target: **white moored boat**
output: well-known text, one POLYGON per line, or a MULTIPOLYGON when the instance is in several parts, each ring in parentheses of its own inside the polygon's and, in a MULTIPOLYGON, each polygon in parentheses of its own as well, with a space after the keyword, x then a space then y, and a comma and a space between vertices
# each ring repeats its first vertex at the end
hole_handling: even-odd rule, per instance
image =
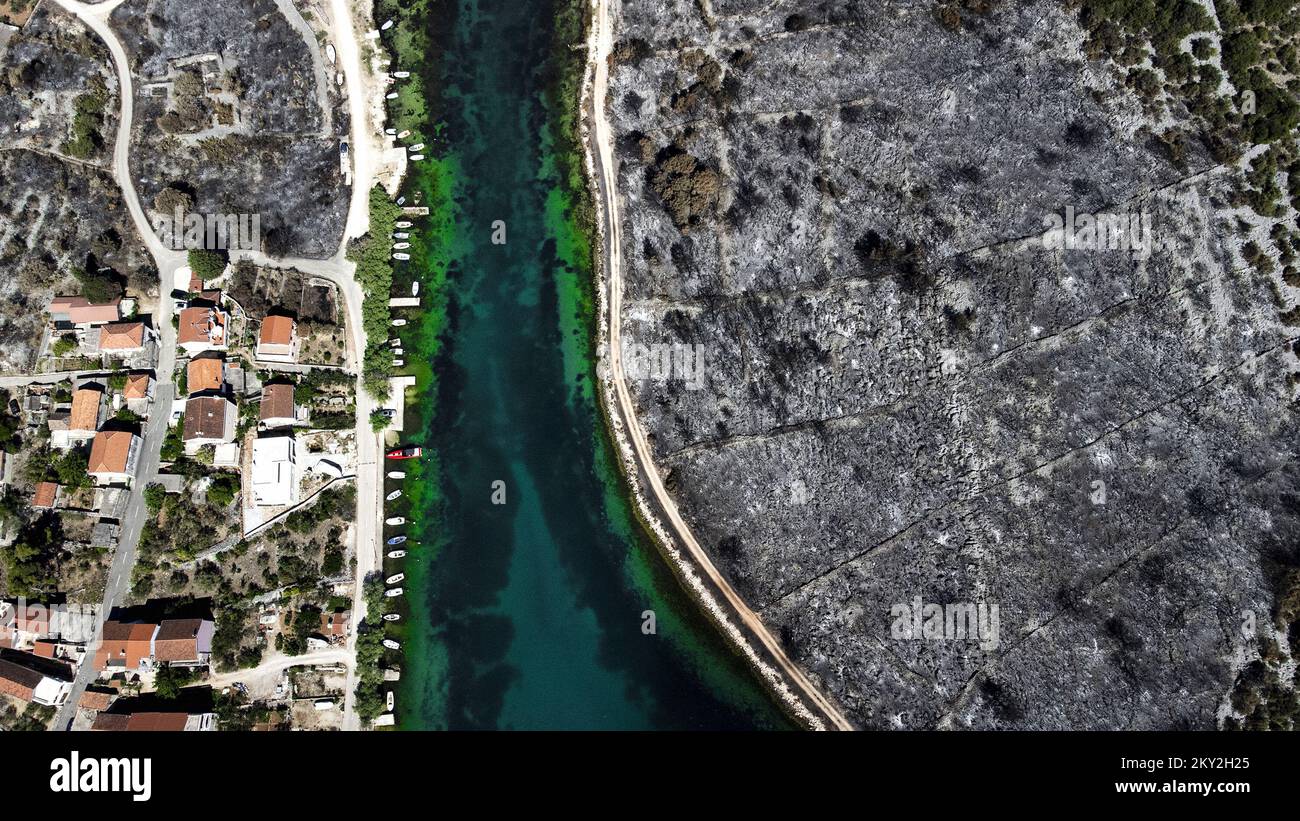
POLYGON ((384 639, 382 643, 385 648, 392 650, 400 650, 400 644, 392 639, 384 639))
POLYGON ((406 474, 401 471, 391 471, 387 473, 387 477, 393 479, 404 479, 406 474))
POLYGON ((381 31, 386 31, 392 28, 396 21, 389 19, 381 26, 381 31))
POLYGON ((386 501, 391 501, 398 498, 402 496, 402 490, 395 490, 386 496, 386 501))
POLYGON ((407 325, 407 320, 404 318, 398 318, 391 321, 391 326, 396 327, 401 327, 407 325))
POLYGON ((414 154, 409 157, 409 161, 416 162, 423 160, 425 157, 421 154, 414 154))
POLYGON ((405 577, 403 573, 399 573, 386 578, 386 584, 393 585, 398 584, 403 581, 405 577))
POLYGON ((385 591, 384 596, 390 598, 400 597, 404 592, 402 588, 398 587, 385 591))
POLYGON ((392 613, 394 614, 385 614, 382 618, 386 621, 397 621, 401 618, 399 614, 392 613))
POLYGON ((400 228, 409 228, 413 226, 413 223, 409 221, 399 221, 395 223, 395 227, 400 228))
POLYGON ((392 73, 393 78, 404 79, 410 77, 410 72, 406 71, 397 71, 392 73))
POLYGON ((419 143, 409 146, 408 151, 413 153, 421 150, 425 147, 425 143, 419 143))
POLYGON ((407 555, 407 551, 403 550, 393 550, 388 553, 387 557, 391 559, 397 559, 405 557, 407 555))
POLYGON ((404 139, 411 134, 410 130, 404 130, 396 135, 398 139, 404 139))
POLYGON ((397 132, 395 128, 389 128, 385 130, 385 134, 391 136, 395 136, 397 132))
POLYGON ((417 281, 412 284, 411 292, 412 296, 418 296, 420 288, 420 283, 417 281))
POLYGON ((405 250, 410 248, 410 242, 399 242, 392 246, 394 250, 405 250))
POLYGON ((400 252, 393 254, 393 259, 400 261, 406 261, 410 259, 410 255, 408 254, 400 252))
POLYGON ((410 239, 410 233, 404 232, 397 232, 392 235, 392 238, 401 240, 410 239))
POLYGON ((400 95, 396 92, 391 92, 386 95, 386 99, 397 99, 400 95))
POLYGON ((405 519, 402 517, 391 517, 385 520, 385 524, 389 526, 399 526, 405 523, 405 519))

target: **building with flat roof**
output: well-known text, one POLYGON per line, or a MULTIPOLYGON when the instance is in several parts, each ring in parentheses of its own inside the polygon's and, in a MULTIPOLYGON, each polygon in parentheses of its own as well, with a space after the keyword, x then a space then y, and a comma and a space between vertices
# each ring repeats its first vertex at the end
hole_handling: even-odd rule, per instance
POLYGON ((294 438, 286 436, 257 438, 253 444, 251 479, 254 504, 258 506, 285 506, 296 504, 299 497, 296 464, 296 443, 294 438))

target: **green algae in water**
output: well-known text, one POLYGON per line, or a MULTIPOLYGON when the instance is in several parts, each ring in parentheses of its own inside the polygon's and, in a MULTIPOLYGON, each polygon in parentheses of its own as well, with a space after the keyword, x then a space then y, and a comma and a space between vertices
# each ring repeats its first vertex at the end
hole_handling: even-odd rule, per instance
POLYGON ((427 302, 402 333, 408 367, 418 383, 408 397, 407 440, 426 446, 427 459, 409 467, 405 486, 412 545, 404 565, 409 609, 399 631, 405 650, 397 711, 403 728, 736 728, 792 726, 748 669, 689 600, 640 527, 628 502, 596 402, 593 342, 595 303, 589 216, 574 136, 574 94, 583 56, 566 49, 576 39, 572 4, 495 0, 461 5, 428 2, 405 8, 381 1, 377 17, 398 19, 388 42, 400 67, 417 66, 422 81, 401 88, 393 124, 429 146, 430 161, 413 165, 405 193, 431 208, 411 252, 420 267, 398 272, 399 290, 418 273, 427 302), (506 482, 508 504, 492 505, 490 491, 497 480, 506 482), (496 219, 506 223, 507 245, 490 242, 496 219), (654 610, 658 633, 642 634, 642 613, 654 610))

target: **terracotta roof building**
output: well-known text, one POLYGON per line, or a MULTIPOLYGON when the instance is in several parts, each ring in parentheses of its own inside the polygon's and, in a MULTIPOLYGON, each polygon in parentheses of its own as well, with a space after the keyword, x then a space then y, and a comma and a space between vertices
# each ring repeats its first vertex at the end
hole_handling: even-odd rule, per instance
POLYGON ((71 668, 64 663, 41 658, 32 654, 9 650, 0 650, 0 692, 21 700, 47 706, 59 706, 66 700, 70 692, 73 675, 71 668))
POLYGON ((346 637, 351 616, 350 611, 339 611, 337 612, 322 612, 320 616, 320 634, 332 640, 346 637))
POLYGON ((192 618, 164 620, 154 638, 154 650, 153 655, 156 662, 177 663, 206 663, 211 654, 211 644, 215 626, 211 620, 192 618))
POLYGON ((56 506, 58 498, 60 486, 56 483, 47 481, 38 483, 35 490, 31 504, 33 508, 44 509, 52 508, 56 506))
POLYGON ((152 667, 153 639, 160 627, 155 623, 125 623, 114 620, 104 622, 101 644, 94 658, 94 669, 101 671, 110 669, 132 671, 152 667))
POLYGON ((141 322, 108 323, 100 329, 99 342, 99 349, 104 352, 115 353, 128 353, 140 350, 144 347, 145 337, 145 325, 141 322))
POLYGON ((95 731, 166 732, 195 731, 210 731, 216 729, 215 715, 211 713, 193 714, 181 712, 166 713, 158 712, 138 712, 134 713, 100 713, 90 728, 95 731))
POLYGON ((212 392, 221 391, 224 379, 224 359, 219 355, 209 354, 191 358, 187 365, 187 389, 191 395, 207 391, 212 392))
POLYGON ((205 445, 234 441, 237 414, 234 404, 225 398, 218 396, 200 396, 188 399, 185 406, 183 437, 187 451, 192 454, 205 445))
POLYGON ((69 436, 88 438, 94 435, 103 419, 104 400, 104 393, 100 388, 82 387, 74 392, 72 402, 69 421, 69 436))
POLYGON ((78 325, 93 325, 114 322, 120 318, 120 307, 121 299, 117 298, 108 303, 92 304, 83 296, 57 296, 50 302, 49 313, 56 322, 67 322, 78 325))
POLYGON ((153 385, 153 378, 149 373, 145 372, 129 374, 123 395, 126 400, 147 400, 152 397, 153 385))
POLYGON ((294 386, 286 384, 264 385, 260 405, 260 422, 267 427, 289 426, 294 424, 296 420, 294 397, 294 386))
POLYGON ((290 363, 296 362, 298 351, 297 322, 289 316, 267 316, 262 322, 255 354, 258 359, 290 363))
POLYGON ((79 708, 101 711, 106 710, 118 696, 114 691, 92 688, 88 688, 83 693, 79 701, 79 708))
POLYGON ((191 355, 207 350, 224 350, 227 345, 227 329, 230 316, 216 307, 202 306, 194 306, 183 309, 180 313, 177 340, 179 345, 191 355))
POLYGON ((89 462, 89 474, 104 484, 116 481, 129 481, 135 472, 140 448, 140 438, 131 432, 117 430, 113 431, 101 431, 94 436, 89 462))

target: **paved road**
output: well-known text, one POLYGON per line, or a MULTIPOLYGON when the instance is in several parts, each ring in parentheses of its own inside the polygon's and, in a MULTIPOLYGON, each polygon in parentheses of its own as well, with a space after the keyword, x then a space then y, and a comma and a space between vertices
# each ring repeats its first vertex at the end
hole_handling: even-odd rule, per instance
MULTIPOLYGON (((608 91, 609 60, 613 39, 609 7, 612 0, 595 0, 594 65, 590 104, 590 136, 596 150, 590 152, 595 167, 606 260, 608 355, 616 403, 614 407, 635 459, 638 473, 653 495, 656 504, 673 531, 674 540, 685 548, 694 564, 724 601, 723 615, 737 619, 749 636, 758 641, 813 714, 814 725, 828 723, 836 729, 851 730, 853 725, 786 655, 783 648, 756 614, 741 599, 693 535, 664 486, 627 385, 621 361, 621 224, 615 178, 617 168, 612 157, 613 142, 605 108, 608 91)), ((660 519, 648 511, 650 522, 660 519)))
MULTIPOLYGON (((166 434, 174 393, 172 374, 175 364, 175 331, 171 323, 171 303, 168 298, 175 270, 186 263, 185 254, 165 248, 153 230, 141 207, 129 166, 130 138, 133 119, 133 85, 126 53, 107 23, 108 15, 124 0, 116 0, 92 6, 70 0, 55 0, 58 4, 75 14, 104 41, 112 55, 118 76, 121 113, 114 148, 112 172, 122 192, 137 231, 151 253, 159 273, 159 305, 152 321, 160 336, 155 402, 143 431, 140 464, 123 519, 118 545, 111 562, 101 613, 101 625, 114 607, 126 601, 140 535, 147 512, 143 500, 143 490, 157 474, 162 444, 166 434)), ((88 647, 86 659, 79 670, 68 700, 56 716, 54 729, 70 729, 80 696, 95 675, 90 662, 101 640, 98 634, 88 647)))
MULTIPOLYGON (((166 248, 153 230, 141 206, 130 168, 130 138, 134 112, 134 90, 127 53, 108 24, 108 17, 124 0, 90 5, 72 0, 54 1, 78 17, 105 42, 114 60, 119 82, 121 111, 112 169, 137 229, 153 257, 160 276, 159 311, 154 323, 160 334, 159 380, 154 410, 145 431, 142 449, 142 470, 134 484, 120 540, 110 568, 102 618, 126 598, 144 516, 143 489, 156 473, 174 392, 171 376, 175 366, 176 332, 172 326, 169 295, 176 270, 186 264, 186 253, 166 248)), ((353 141, 354 183, 346 230, 335 257, 325 260, 292 259, 263 261, 292 266, 335 282, 344 298, 349 332, 349 366, 359 374, 361 359, 367 344, 362 317, 363 293, 354 276, 355 266, 344 256, 349 239, 365 234, 369 226, 368 198, 377 165, 361 58, 348 0, 331 0, 332 24, 340 70, 345 73, 353 141)), ((362 587, 365 576, 380 566, 379 522, 382 512, 378 438, 370 428, 370 413, 378 406, 366 393, 358 375, 356 421, 358 510, 355 539, 357 564, 352 634, 346 651, 353 652, 357 625, 366 613, 362 587)), ((90 664, 83 664, 67 703, 56 718, 55 728, 69 728, 81 694, 92 679, 90 664)), ((350 664, 344 727, 355 730, 359 726, 353 710, 354 671, 350 664)), ((87 649, 90 658, 99 644, 98 636, 87 649)))

